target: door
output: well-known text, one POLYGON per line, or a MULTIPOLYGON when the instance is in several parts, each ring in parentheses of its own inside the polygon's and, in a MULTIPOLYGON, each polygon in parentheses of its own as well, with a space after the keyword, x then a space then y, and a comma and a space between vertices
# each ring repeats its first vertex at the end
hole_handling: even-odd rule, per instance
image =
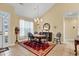
POLYGON ((9 21, 10 17, 9 13, 5 12, 0 12, 0 48, 8 47, 9 45, 10 40, 9 39, 9 32, 8 34, 9 30, 9 21))
POLYGON ((2 42, 2 34, 0 34, 0 47, 1 49, 3 45, 2 42))
POLYGON ((2 29, 2 17, 0 17, 0 48, 2 48, 2 34, 3 36, 2 29))
POLYGON ((76 19, 71 19, 73 20, 69 19, 70 20, 66 19, 65 20, 65 41, 68 42, 73 42, 75 37, 77 36, 77 31, 76 26, 77 22, 76 24, 76 19))

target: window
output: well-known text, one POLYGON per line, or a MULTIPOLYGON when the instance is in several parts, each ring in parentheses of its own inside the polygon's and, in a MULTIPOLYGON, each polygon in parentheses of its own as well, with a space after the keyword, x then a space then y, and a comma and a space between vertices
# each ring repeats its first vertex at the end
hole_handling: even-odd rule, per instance
POLYGON ((34 33, 33 32, 33 22, 32 21, 28 21, 21 19, 20 22, 20 39, 23 39, 28 37, 28 32, 34 33))
POLYGON ((3 48, 9 46, 9 41, 10 43, 9 37, 10 39, 9 32, 9 26, 10 22, 9 24, 10 16, 10 14, 6 12, 2 11, 0 11, 0 33, 1 31, 0 40, 0 48, 3 48))

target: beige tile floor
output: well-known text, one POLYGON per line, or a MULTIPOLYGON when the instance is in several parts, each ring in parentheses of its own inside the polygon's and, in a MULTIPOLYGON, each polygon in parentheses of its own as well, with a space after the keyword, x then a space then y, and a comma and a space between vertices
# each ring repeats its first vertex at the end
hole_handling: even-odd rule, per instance
MULTIPOLYGON (((61 43, 63 44, 58 44, 46 55, 49 56, 74 56, 75 52, 74 54, 74 44, 72 43, 63 43, 65 44, 61 43)), ((14 46, 9 47, 9 50, 5 52, 1 53, 0 52, 0 56, 37 56, 24 48, 17 44, 14 46)), ((79 52, 79 50, 77 51, 79 52)), ((79 55, 79 53, 77 54, 79 55)))

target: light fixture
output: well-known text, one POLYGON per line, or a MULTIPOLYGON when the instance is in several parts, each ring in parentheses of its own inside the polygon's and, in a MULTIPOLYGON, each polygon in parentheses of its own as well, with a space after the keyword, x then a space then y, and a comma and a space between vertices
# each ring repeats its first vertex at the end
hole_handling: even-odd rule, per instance
POLYGON ((19 5, 23 6, 25 4, 23 3, 19 3, 19 5))
POLYGON ((33 9, 37 12, 35 13, 37 13, 35 19, 34 17, 34 21, 38 26, 42 21, 43 23, 43 19, 39 17, 39 5, 37 5, 36 8, 33 9))

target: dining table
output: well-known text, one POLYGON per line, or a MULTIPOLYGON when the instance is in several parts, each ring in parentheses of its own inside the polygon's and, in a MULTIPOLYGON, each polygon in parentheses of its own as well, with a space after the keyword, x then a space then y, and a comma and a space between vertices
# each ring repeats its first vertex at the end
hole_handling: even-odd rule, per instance
POLYGON ((36 38, 40 40, 38 41, 41 42, 41 40, 46 38, 46 35, 35 34, 33 35, 35 39, 36 38))

